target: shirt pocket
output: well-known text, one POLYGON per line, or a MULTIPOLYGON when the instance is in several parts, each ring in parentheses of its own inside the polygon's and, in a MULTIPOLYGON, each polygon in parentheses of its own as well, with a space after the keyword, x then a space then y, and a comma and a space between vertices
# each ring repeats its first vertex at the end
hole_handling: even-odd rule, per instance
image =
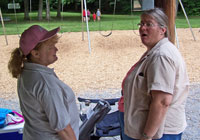
POLYGON ((136 77, 135 85, 134 85, 138 92, 145 93, 147 92, 147 78, 145 77, 143 72, 139 72, 136 77))
POLYGON ((148 110, 149 108, 149 106, 151 98, 150 94, 148 94, 147 83, 147 78, 140 72, 141 73, 137 74, 136 80, 134 86, 135 98, 138 98, 135 100, 140 101, 136 103, 139 108, 143 110, 148 110))

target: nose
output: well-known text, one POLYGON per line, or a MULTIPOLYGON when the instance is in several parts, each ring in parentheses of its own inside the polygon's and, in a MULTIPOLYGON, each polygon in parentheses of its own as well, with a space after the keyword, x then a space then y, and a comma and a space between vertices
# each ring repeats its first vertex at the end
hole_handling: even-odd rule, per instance
POLYGON ((142 32, 147 30, 146 26, 141 26, 139 29, 139 33, 142 34, 142 32))
POLYGON ((141 27, 138 29, 144 30, 142 29, 147 29, 147 27, 145 23, 144 25, 140 26, 141 27))

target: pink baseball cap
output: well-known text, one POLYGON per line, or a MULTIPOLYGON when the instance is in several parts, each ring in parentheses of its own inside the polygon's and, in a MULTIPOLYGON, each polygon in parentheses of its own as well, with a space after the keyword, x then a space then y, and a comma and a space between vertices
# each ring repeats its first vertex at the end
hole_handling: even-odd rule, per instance
POLYGON ((32 50, 35 48, 38 43, 45 41, 49 39, 55 35, 60 31, 60 27, 58 27, 52 30, 48 31, 40 26, 38 25, 32 25, 32 26, 25 30, 22 34, 20 40, 20 47, 22 51, 25 56, 29 54, 31 51, 32 50))

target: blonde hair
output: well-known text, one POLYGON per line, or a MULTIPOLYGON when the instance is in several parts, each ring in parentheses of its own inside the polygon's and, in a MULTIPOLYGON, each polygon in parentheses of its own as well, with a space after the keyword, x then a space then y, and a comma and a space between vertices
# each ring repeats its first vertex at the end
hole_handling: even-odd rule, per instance
MULTIPOLYGON (((11 52, 11 56, 10 59, 8 63, 8 69, 11 74, 13 78, 18 78, 18 76, 22 73, 24 65, 24 62, 28 61, 31 62, 31 58, 32 56, 30 52, 27 56, 23 55, 23 54, 20 48, 16 48, 11 52)), ((56 35, 47 40, 43 42, 38 43, 33 50, 39 50, 42 46, 46 46, 50 44, 55 44, 57 43, 59 39, 58 35, 56 35)))
POLYGON ((10 73, 11 73, 13 78, 17 78, 20 73, 22 72, 23 64, 24 58, 25 60, 25 55, 23 55, 22 50, 21 52, 20 48, 16 48, 12 51, 11 56, 11 57, 8 64, 8 69, 10 73))

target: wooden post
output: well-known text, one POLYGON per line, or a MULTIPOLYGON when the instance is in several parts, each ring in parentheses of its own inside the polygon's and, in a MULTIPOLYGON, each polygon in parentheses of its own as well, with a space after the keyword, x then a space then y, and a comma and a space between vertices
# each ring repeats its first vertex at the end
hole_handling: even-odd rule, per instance
POLYGON ((4 22, 1 10, 1 7, 0 10, 0 16, 2 24, 4 34, 6 42, 6 45, 8 45, 8 42, 6 33, 5 29, 4 22))
POLYGON ((170 38, 169 38, 172 43, 175 43, 175 25, 176 11, 176 0, 166 0, 166 7, 165 12, 168 17, 169 21, 169 30, 170 38))
POLYGON ((176 10, 176 0, 155 0, 155 6, 160 8, 164 8, 163 9, 165 13, 168 17, 169 25, 168 24, 169 30, 169 40, 173 43, 175 43, 175 26, 176 10))

